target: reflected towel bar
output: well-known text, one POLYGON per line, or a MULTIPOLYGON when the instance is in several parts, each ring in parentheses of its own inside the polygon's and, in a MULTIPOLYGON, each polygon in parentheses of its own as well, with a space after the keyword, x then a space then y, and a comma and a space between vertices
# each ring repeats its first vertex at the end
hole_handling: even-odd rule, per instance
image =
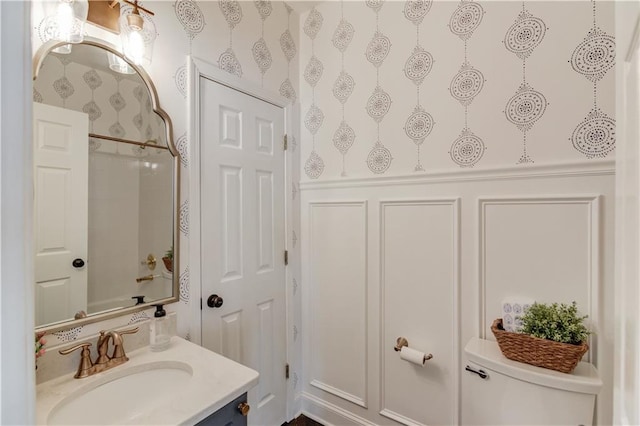
POLYGON ((93 138, 105 140, 117 142, 129 144, 140 146, 143 149, 150 146, 157 149, 169 150, 167 146, 158 145, 156 141, 152 140, 149 140, 145 142, 139 142, 131 140, 114 137, 111 136, 101 135, 93 133, 89 133, 88 136, 91 138, 93 138))
POLYGON ((149 275, 137 278, 136 277, 136 282, 139 283, 145 281, 150 281, 154 279, 154 278, 158 278, 162 276, 159 274, 155 275, 149 275))

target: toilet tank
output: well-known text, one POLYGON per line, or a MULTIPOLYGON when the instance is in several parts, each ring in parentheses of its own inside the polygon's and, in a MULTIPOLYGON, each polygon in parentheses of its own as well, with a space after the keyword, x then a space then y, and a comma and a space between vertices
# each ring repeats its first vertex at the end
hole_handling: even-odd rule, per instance
POLYGON ((475 338, 466 345, 465 350, 468 361, 462 368, 462 414, 461 421, 464 425, 591 425, 593 421, 596 396, 602 387, 602 383, 594 366, 582 361, 571 374, 567 374, 509 360, 503 356, 496 342, 475 338))

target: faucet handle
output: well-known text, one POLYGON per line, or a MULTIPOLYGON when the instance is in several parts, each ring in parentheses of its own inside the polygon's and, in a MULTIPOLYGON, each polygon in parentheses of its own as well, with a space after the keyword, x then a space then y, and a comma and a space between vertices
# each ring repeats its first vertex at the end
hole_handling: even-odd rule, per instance
POLYGON ((113 331, 111 332, 114 337, 113 341, 114 345, 114 349, 111 358, 113 360, 123 360, 120 362, 124 362, 128 361, 124 348, 123 344, 123 340, 121 336, 125 334, 133 334, 139 332, 139 327, 135 327, 133 328, 124 330, 117 332, 113 331))
POLYGON ((139 331, 139 327, 135 327, 130 329, 120 331, 117 333, 121 335, 128 334, 134 334, 138 332, 139 331))
POLYGON ((88 342, 84 343, 81 343, 66 349, 62 349, 58 352, 62 355, 66 355, 78 349, 82 348, 84 352, 84 350, 89 348, 92 344, 93 343, 88 342))
POLYGON ((90 356, 90 352, 89 348, 92 344, 89 342, 81 343, 66 349, 59 350, 60 355, 66 355, 79 349, 82 349, 80 363, 77 372, 74 376, 76 378, 83 378, 88 376, 91 374, 90 371, 93 365, 90 356))

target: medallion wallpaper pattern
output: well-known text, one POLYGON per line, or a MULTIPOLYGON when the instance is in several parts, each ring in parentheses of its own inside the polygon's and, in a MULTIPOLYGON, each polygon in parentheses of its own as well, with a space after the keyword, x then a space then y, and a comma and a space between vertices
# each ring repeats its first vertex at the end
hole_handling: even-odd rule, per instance
POLYGON ((308 111, 313 104, 322 107, 324 124, 312 134, 301 132, 302 159, 315 160, 316 167, 302 175, 303 180, 333 180, 348 177, 398 176, 472 168, 525 167, 530 164, 552 164, 585 161, 596 158, 613 157, 615 145, 614 86, 615 47, 613 5, 603 1, 520 1, 516 2, 415 0, 403 1, 363 0, 322 2, 300 17, 302 23, 312 15, 322 17, 322 25, 312 39, 302 36, 300 42, 300 61, 304 64, 313 59, 323 65, 324 78, 312 85, 300 85, 301 111, 308 111))
POLYGON ((353 38, 354 32, 354 28, 348 21, 344 19, 344 0, 340 0, 341 4, 341 18, 332 36, 332 42, 335 48, 339 51, 341 67, 340 72, 333 85, 333 95, 340 104, 342 119, 333 136, 334 147, 339 151, 342 156, 342 171, 341 176, 347 176, 345 161, 346 156, 350 148, 353 144, 356 136, 353 129, 346 120, 345 108, 350 96, 353 92, 355 85, 355 79, 345 70, 345 54, 353 38))
POLYGON ((598 17, 596 0, 591 0, 593 24, 583 41, 578 44, 571 57, 571 63, 573 70, 580 74, 593 84, 593 107, 584 120, 577 125, 570 139, 575 149, 589 158, 606 157, 615 147, 615 120, 606 114, 599 106, 598 101, 599 83, 615 65, 615 38, 598 27, 598 17))
POLYGON ((528 12, 523 1, 522 8, 515 22, 508 30, 503 41, 507 50, 517 56, 522 62, 522 82, 516 92, 508 101, 505 108, 505 115, 508 121, 517 127, 523 134, 523 153, 518 162, 519 164, 535 162, 527 153, 527 133, 542 116, 546 110, 548 104, 544 95, 536 90, 526 80, 527 60, 544 39, 547 28, 545 22, 528 12))
POLYGON ((365 5, 375 12, 375 31, 365 50, 366 59, 374 66, 376 78, 375 83, 375 88, 367 100, 366 105, 366 110, 376 129, 375 141, 367 157, 367 165, 370 171, 376 174, 386 173, 391 164, 392 159, 391 152, 384 145, 380 139, 380 131, 381 123, 385 118, 391 107, 392 100, 390 95, 385 91, 381 85, 380 78, 380 70, 391 49, 391 41, 384 33, 380 31, 380 12, 386 0, 367 0, 365 5))
MULTIPOLYGON (((99 71, 79 63, 69 61, 66 55, 53 54, 55 59, 46 61, 33 85, 33 101, 86 113, 89 118, 89 132, 140 141, 154 140, 161 145, 166 145, 161 119, 153 112, 147 89, 138 80, 99 71)), ((142 156, 147 154, 138 147, 129 145, 117 146, 117 152, 123 155, 142 156)), ((99 140, 92 139, 88 142, 92 151, 103 151, 113 149, 113 146, 103 146, 99 140)))
POLYGON ((404 72, 405 76, 416 85, 416 106, 414 110, 407 119, 404 128, 406 134, 417 147, 415 171, 423 171, 424 169, 421 163, 420 152, 420 147, 431 132, 435 123, 432 116, 422 106, 420 100, 420 88, 424 80, 430 72, 433 66, 434 60, 432 55, 420 45, 420 27, 425 17, 429 11, 432 5, 432 0, 425 1, 406 1, 404 8, 404 17, 416 26, 416 44, 413 51, 405 63, 404 72))
POLYGON ((324 168, 324 163, 322 159, 316 152, 316 134, 322 126, 324 119, 324 113, 316 103, 316 86, 322 77, 324 66, 315 55, 314 45, 314 41, 323 24, 323 17, 316 9, 312 9, 305 20, 303 29, 310 42, 310 46, 311 56, 304 70, 304 79, 310 89, 311 104, 307 110, 304 119, 304 123, 307 130, 311 137, 311 152, 305 163, 305 173, 312 179, 317 179, 322 175, 324 168))
POLYGON ((464 45, 464 60, 460 68, 451 81, 449 89, 451 96, 459 102, 464 110, 464 126, 459 136, 452 144, 449 151, 452 160, 460 167, 473 167, 483 156, 485 149, 484 141, 469 129, 469 107, 476 96, 480 94, 484 86, 485 80, 483 73, 471 65, 468 56, 468 43, 474 32, 481 24, 485 11, 479 3, 461 1, 457 8, 453 13, 449 22, 449 30, 462 40, 464 45))

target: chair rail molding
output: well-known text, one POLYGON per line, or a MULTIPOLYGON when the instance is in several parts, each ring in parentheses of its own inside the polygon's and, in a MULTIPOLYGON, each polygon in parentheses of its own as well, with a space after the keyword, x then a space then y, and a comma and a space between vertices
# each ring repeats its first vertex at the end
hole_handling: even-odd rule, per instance
POLYGON ((357 187, 376 187, 406 185, 440 184, 452 182, 472 182, 529 179, 591 176, 615 175, 615 160, 595 160, 588 162, 583 161, 541 165, 534 164, 523 167, 504 167, 480 169, 436 171, 418 175, 387 176, 377 177, 359 177, 321 180, 315 181, 301 181, 299 190, 331 189, 357 187))

